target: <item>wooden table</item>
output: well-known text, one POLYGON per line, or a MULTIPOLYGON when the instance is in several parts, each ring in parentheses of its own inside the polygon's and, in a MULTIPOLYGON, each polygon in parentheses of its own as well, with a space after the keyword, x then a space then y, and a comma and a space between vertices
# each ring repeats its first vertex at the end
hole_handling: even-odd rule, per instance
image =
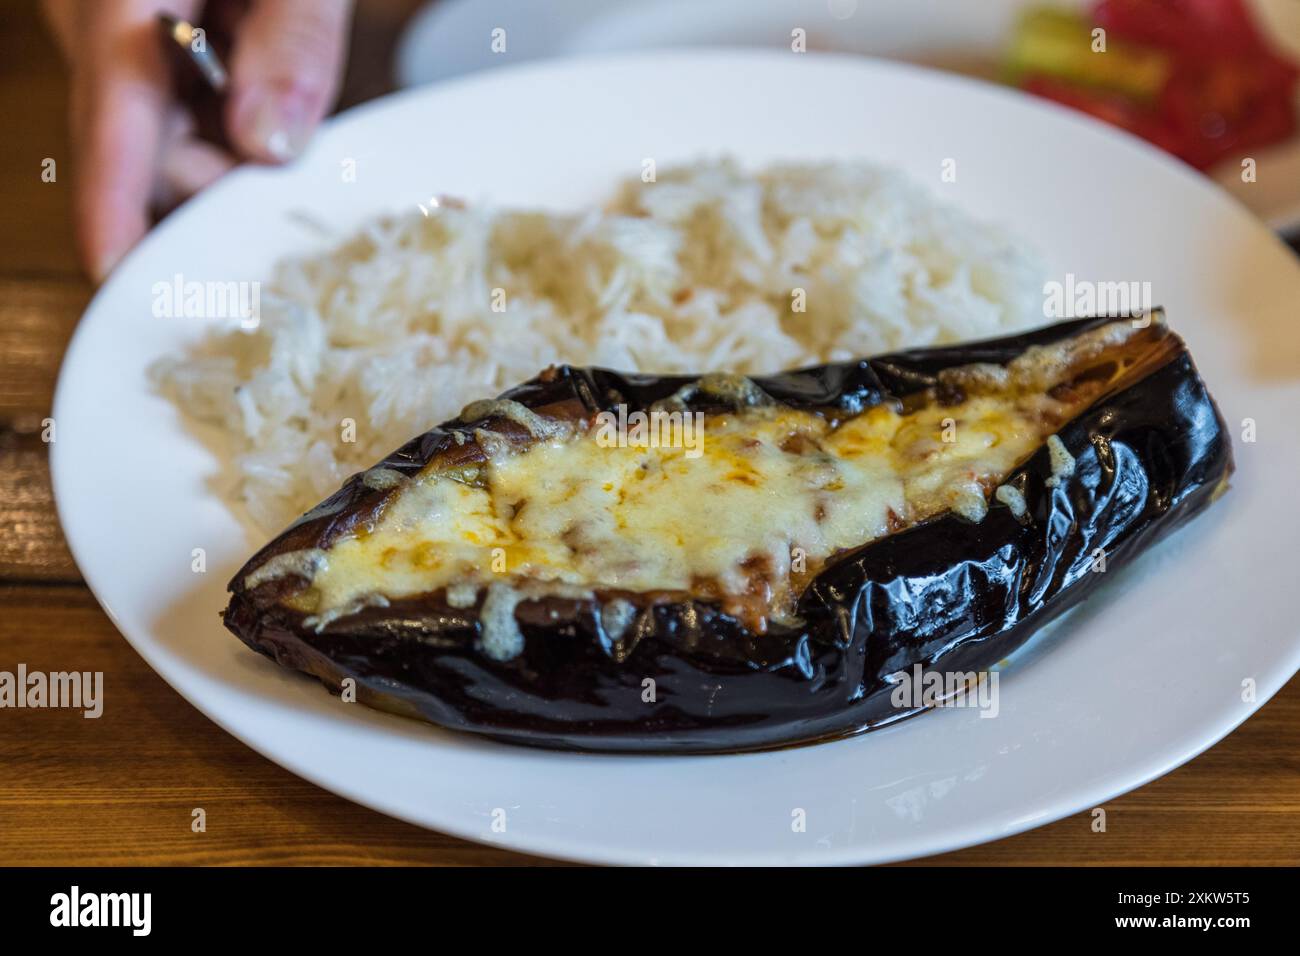
MULTIPOLYGON (((40 422, 48 415, 61 352, 93 290, 75 266, 70 222, 64 80, 32 4, 9 2, 0 13, 0 115, 9 127, 0 138, 0 204, 7 227, 0 231, 0 669, 104 671, 109 702, 100 721, 87 721, 72 710, 0 710, 0 864, 516 864, 539 860, 469 843, 399 823, 318 789, 261 757, 211 723, 156 676, 123 640, 83 584, 58 528, 40 422), (40 181, 43 158, 56 157, 61 174, 55 184, 40 181), (207 833, 191 833, 191 809, 207 810, 207 833)), ((1160 780, 1107 804, 1108 832, 1093 833, 1086 813, 1019 836, 929 860, 945 864, 1294 864, 1300 861, 1300 679, 1294 680, 1246 724, 1210 751, 1160 780)), ((349 104, 385 91, 392 40, 414 0, 362 3, 344 101, 349 104)))

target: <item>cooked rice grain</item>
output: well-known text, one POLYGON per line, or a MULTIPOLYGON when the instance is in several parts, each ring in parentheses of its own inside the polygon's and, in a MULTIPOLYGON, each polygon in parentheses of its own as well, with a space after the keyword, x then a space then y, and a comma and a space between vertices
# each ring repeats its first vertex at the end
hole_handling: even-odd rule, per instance
POLYGON ((264 293, 258 329, 217 328, 185 357, 160 361, 151 371, 156 384, 188 413, 234 435, 236 492, 260 527, 270 533, 414 435, 454 415, 468 401, 493 395, 557 361, 661 373, 728 369, 755 374, 912 346, 992 336, 1041 322, 1042 273, 1037 261, 1000 232, 940 202, 893 171, 861 163, 774 166, 752 175, 725 161, 662 171, 656 183, 627 182, 607 209, 568 215, 445 206, 375 222, 352 240, 325 255, 282 262, 264 293), (355 441, 344 441, 346 420, 355 421, 355 441), (494 289, 504 294, 505 311, 494 311, 494 289), (798 288, 806 311, 793 310, 798 288))

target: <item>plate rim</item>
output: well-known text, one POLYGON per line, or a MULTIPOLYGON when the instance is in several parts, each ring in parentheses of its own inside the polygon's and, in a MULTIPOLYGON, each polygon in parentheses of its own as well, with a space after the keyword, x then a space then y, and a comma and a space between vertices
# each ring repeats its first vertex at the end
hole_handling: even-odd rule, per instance
MULTIPOLYGON (((85 542, 67 521, 66 445, 55 441, 50 450, 51 485, 60 527, 83 581, 130 647, 191 706, 251 749, 313 785, 388 816, 479 844, 568 861, 608 864, 638 864, 661 862, 676 865, 717 864, 706 857, 655 860, 643 854, 574 843, 550 834, 511 834, 507 840, 493 840, 468 827, 442 821, 435 825, 413 817, 371 795, 323 779, 314 769, 230 727, 217 711, 189 694, 158 661, 160 654, 152 642, 129 635, 102 589, 98 574, 87 574, 85 542)), ((1300 670, 1300 643, 1291 635, 1290 673, 1208 736, 1176 747, 1177 756, 1167 757, 1169 743, 1141 763, 1142 770, 1122 775, 1129 781, 1118 786, 1101 785, 1063 801, 1056 809, 991 835, 976 824, 967 824, 958 835, 939 837, 923 834, 911 840, 912 850, 890 856, 865 857, 861 847, 853 844, 793 852, 779 859, 770 851, 731 855, 738 865, 879 863, 926 857, 997 840, 1051 823, 1143 786, 1181 766, 1223 740, 1263 706, 1300 670)), ((535 73, 582 71, 605 64, 662 63, 673 59, 714 60, 720 58, 756 61, 786 59, 779 51, 702 46, 685 50, 661 50, 528 61, 485 72, 470 73, 430 86, 401 90, 354 107, 327 121, 332 125, 466 86, 486 86, 514 82, 514 77, 535 73)), ((1030 108, 1054 113, 1153 157, 1167 173, 1179 176, 1230 205, 1281 248, 1287 247, 1237 199, 1147 142, 1093 118, 995 84, 898 61, 838 53, 808 53, 806 59, 860 64, 870 69, 916 75, 956 87, 974 87, 1030 108)), ((50 415, 58 421, 68 402, 67 373, 86 341, 87 317, 100 305, 112 283, 111 277, 95 293, 87 305, 61 359, 50 415)), ((123 260, 128 265, 153 243, 165 239, 164 223, 123 260)), ((186 201, 177 211, 192 210, 193 201, 186 201)))

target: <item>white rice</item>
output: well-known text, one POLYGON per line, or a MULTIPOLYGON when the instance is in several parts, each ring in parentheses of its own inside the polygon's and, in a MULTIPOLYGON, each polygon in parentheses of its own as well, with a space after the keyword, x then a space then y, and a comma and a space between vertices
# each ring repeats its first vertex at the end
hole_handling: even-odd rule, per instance
POLYGON ((270 533, 411 437, 456 414, 469 400, 493 396, 556 362, 660 372, 724 370, 757 373, 865 355, 901 347, 984 337, 1041 323, 1043 273, 1037 261, 1005 235, 940 202, 892 171, 861 163, 775 166, 751 175, 728 161, 661 171, 655 183, 628 182, 607 209, 564 215, 447 205, 375 222, 348 243, 324 255, 281 263, 262 297, 261 321, 256 330, 218 329, 184 358, 163 360, 152 371, 156 384, 188 413, 234 435, 236 488, 255 522, 270 533))

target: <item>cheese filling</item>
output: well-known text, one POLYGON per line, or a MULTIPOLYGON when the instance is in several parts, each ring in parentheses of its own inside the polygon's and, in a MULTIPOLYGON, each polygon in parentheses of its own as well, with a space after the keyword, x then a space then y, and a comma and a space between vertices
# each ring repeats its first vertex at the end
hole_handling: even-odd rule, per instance
POLYGON ((576 591, 675 592, 720 600, 737 599, 769 605, 775 617, 790 610, 798 588, 833 556, 949 509, 979 521, 998 480, 1043 443, 1043 410, 1037 401, 1010 407, 997 397, 978 397, 955 407, 930 408, 911 415, 880 405, 832 429, 819 415, 788 409, 758 408, 706 418, 702 454, 691 458, 683 448, 609 447, 587 432, 544 440, 521 452, 491 459, 473 485, 433 470, 400 491, 372 531, 338 541, 318 560, 308 601, 317 615, 352 607, 367 593, 396 598, 447 588, 461 593, 507 580, 517 585, 564 584, 576 591))
MULTIPOLYGON (((770 404, 711 414, 704 421, 702 454, 675 447, 620 447, 597 441, 590 422, 544 429, 521 451, 494 446, 471 480, 431 465, 398 490, 373 525, 312 556, 311 586, 290 600, 318 626, 372 603, 443 590, 451 607, 489 606, 498 617, 511 615, 521 596, 661 595, 715 600, 761 631, 769 620, 788 620, 805 585, 836 556, 946 511, 980 522, 994 494, 1020 518, 1025 508, 1018 492, 998 485, 1102 387, 1067 388, 1068 397, 1057 397, 1032 375, 1033 390, 1016 386, 1014 362, 1010 373, 970 373, 962 400, 947 405, 931 396, 918 409, 880 405, 838 424, 811 412, 770 404)), ((508 630, 487 652, 512 657, 519 640, 508 630)), ((627 627, 631 607, 611 616, 611 624, 627 627)))

